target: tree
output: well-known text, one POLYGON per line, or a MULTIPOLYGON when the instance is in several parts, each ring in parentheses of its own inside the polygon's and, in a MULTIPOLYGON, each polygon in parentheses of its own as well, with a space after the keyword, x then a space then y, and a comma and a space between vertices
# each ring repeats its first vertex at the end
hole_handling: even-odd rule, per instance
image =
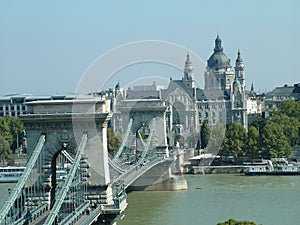
POLYGON ((220 223, 216 224, 219 225, 257 225, 253 222, 249 221, 237 221, 234 219, 228 219, 230 220, 220 223))
POLYGON ((200 137, 200 145, 202 149, 203 147, 203 149, 207 147, 209 141, 210 135, 210 129, 208 125, 207 121, 204 121, 202 125, 201 124, 200 137))
POLYGON ((7 160, 8 158, 9 160, 10 151, 10 147, 8 142, 5 138, 0 135, 0 160, 3 162, 7 160))
POLYGON ((262 148, 262 157, 267 158, 288 157, 291 153, 291 146, 290 146, 288 138, 284 135, 283 127, 279 124, 275 123, 271 121, 268 121, 268 122, 265 126, 262 132, 261 138, 262 148))
POLYGON ((277 115, 271 118, 272 123, 273 122, 281 126, 282 126, 284 135, 288 138, 291 146, 295 146, 299 139, 299 135, 300 123, 296 117, 290 117, 286 115, 277 115))
POLYGON ((226 126, 225 138, 222 144, 222 149, 220 153, 220 155, 228 156, 233 155, 236 159, 237 157, 245 155, 245 147, 246 135, 246 131, 242 125, 238 123, 234 122, 235 123, 228 123, 226 126))
POLYGON ((112 128, 107 128, 107 142, 108 152, 112 154, 113 153, 117 151, 121 145, 122 140, 120 136, 121 135, 116 135, 112 128))
POLYGON ((271 114, 271 116, 278 116, 285 115, 285 116, 297 118, 300 123, 300 102, 298 102, 290 100, 286 100, 281 103, 280 107, 271 114))
POLYGON ((263 129, 264 129, 264 128, 268 121, 268 119, 263 118, 260 118, 256 119, 256 120, 252 122, 250 126, 254 126, 258 131, 260 135, 261 134, 263 129))
POLYGON ((255 126, 251 126, 249 129, 247 136, 247 139, 245 152, 246 156, 247 156, 253 159, 254 158, 260 158, 259 149, 260 151, 259 140, 259 133, 255 126))
POLYGON ((5 117, 9 126, 10 134, 12 135, 13 139, 13 140, 10 146, 13 151, 18 148, 20 143, 22 140, 22 133, 24 130, 24 126, 20 119, 16 117, 5 117))
POLYGON ((9 123, 7 117, 1 117, 0 120, 0 133, 3 138, 10 144, 8 145, 11 145, 13 141, 13 136, 10 131, 10 128, 9 123))
POLYGON ((21 141, 22 135, 21 135, 24 129, 24 125, 22 123, 19 118, 6 116, 7 117, 1 117, 0 120, 0 132, 3 137, 7 141, 8 141, 10 148, 14 150, 18 148, 21 141))

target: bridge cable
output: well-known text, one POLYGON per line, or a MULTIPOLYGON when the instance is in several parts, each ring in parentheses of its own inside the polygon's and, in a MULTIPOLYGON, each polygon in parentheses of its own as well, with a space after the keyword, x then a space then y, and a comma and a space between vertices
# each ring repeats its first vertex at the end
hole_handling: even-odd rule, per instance
POLYGON ((35 147, 24 171, 21 177, 15 187, 14 187, 12 192, 8 199, 5 203, 3 207, 0 211, 0 223, 1 225, 5 217, 23 189, 28 178, 40 154, 45 142, 45 134, 41 135, 35 147))
POLYGON ((150 145, 152 141, 154 131, 156 122, 155 119, 156 118, 153 118, 150 125, 150 132, 145 148, 143 152, 142 153, 141 159, 138 161, 143 161, 150 147, 150 145))
POLYGON ((57 216, 57 215, 69 190, 72 183, 73 178, 74 179, 76 171, 80 163, 80 160, 82 156, 84 148, 85 148, 87 140, 87 134, 83 134, 79 147, 77 148, 77 152, 74 161, 74 163, 71 168, 64 185, 62 188, 61 192, 60 192, 56 202, 55 202, 53 207, 44 224, 47 225, 53 224, 54 221, 57 216))
POLYGON ((130 133, 133 121, 133 120, 134 119, 130 118, 129 124, 128 124, 126 132, 124 138, 120 147, 118 151, 115 155, 113 159, 113 161, 117 160, 119 158, 123 151, 129 136, 129 132, 130 133))

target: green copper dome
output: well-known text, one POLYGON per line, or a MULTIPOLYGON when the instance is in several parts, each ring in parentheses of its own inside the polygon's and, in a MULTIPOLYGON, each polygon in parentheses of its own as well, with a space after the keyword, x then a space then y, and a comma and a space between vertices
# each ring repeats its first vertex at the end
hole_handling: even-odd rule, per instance
POLYGON ((211 56, 207 62, 208 62, 208 67, 214 69, 221 69, 230 67, 230 61, 223 51, 223 49, 221 45, 221 40, 218 35, 217 38, 215 40, 215 45, 214 52, 211 56))

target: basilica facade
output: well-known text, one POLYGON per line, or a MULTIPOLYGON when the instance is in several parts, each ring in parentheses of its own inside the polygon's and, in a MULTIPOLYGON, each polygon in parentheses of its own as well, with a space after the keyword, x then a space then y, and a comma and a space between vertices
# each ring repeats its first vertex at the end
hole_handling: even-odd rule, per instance
POLYGON ((171 79, 168 88, 162 91, 162 99, 169 103, 169 110, 167 116, 167 126, 170 132, 175 137, 182 136, 185 140, 191 133, 199 131, 201 125, 205 120, 211 128, 219 123, 224 125, 229 122, 236 122, 242 124, 246 130, 248 126, 247 117, 247 112, 245 84, 244 64, 239 50, 238 52, 234 67, 231 66, 230 61, 223 50, 220 37, 216 37, 214 51, 207 61, 207 66, 204 75, 205 84, 203 89, 195 87, 195 76, 191 60, 189 54, 187 53, 184 69, 183 78, 179 80, 175 80, 171 79))

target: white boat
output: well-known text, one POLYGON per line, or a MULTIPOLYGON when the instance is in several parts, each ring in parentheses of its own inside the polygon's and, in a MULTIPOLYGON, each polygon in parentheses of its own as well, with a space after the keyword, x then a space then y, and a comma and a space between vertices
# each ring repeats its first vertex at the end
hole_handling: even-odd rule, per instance
POLYGON ((56 180, 59 181, 64 181, 67 177, 67 170, 64 168, 57 168, 56 171, 56 180))
POLYGON ((9 166, 7 167, 0 167, 0 183, 11 183, 18 182, 18 181, 25 169, 25 167, 19 167, 9 166))

